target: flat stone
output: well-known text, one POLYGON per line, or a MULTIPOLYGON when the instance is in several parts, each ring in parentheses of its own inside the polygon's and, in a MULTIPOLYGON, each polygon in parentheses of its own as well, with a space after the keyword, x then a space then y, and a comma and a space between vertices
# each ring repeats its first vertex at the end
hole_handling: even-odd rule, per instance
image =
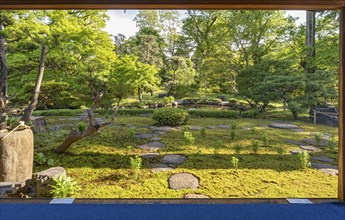
POLYGON ((152 141, 161 141, 163 139, 158 137, 154 137, 149 139, 152 141))
POLYGON ((202 127, 198 126, 189 126, 189 129, 192 130, 199 130, 204 129, 202 127))
POLYGON ((169 185, 169 188, 177 190, 184 189, 197 189, 199 186, 199 181, 194 175, 187 173, 178 173, 180 174, 175 174, 170 177, 168 181, 169 185))
POLYGON ((226 129, 231 127, 232 126, 228 125, 221 124, 216 126, 219 128, 223 128, 226 129))
POLYGON ((210 198, 208 196, 201 194, 187 194, 182 198, 187 199, 205 199, 210 198))
POLYGON ((299 147, 304 150, 312 152, 320 152, 321 150, 322 149, 311 146, 304 145, 300 145, 299 147))
POLYGON ((136 129, 138 127, 131 125, 133 126, 128 126, 129 129, 136 129))
POLYGON ((312 162, 311 165, 311 167, 318 169, 337 169, 337 166, 330 164, 325 164, 312 162))
POLYGON ((66 175, 66 171, 63 167, 57 166, 59 167, 53 167, 42 171, 37 173, 38 178, 39 177, 42 176, 46 176, 50 178, 55 177, 53 178, 57 178, 61 175, 66 175))
POLYGON ((331 163, 335 160, 326 156, 315 156, 311 158, 313 159, 311 160, 315 160, 328 163, 331 163))
POLYGON ((327 168, 322 168, 318 170, 320 170, 320 171, 326 174, 333 176, 338 176, 338 170, 337 169, 327 168))
POLYGON ((164 172, 173 170, 174 168, 171 167, 165 164, 154 164, 151 170, 151 171, 155 173, 160 172, 164 172))
POLYGON ((212 129, 217 129, 217 126, 208 126, 205 128, 212 129))
POLYGON ((175 131, 178 129, 169 126, 165 126, 159 127, 155 126, 151 126, 150 129, 155 131, 170 132, 175 131))
POLYGON ((138 133, 140 134, 136 134, 134 137, 138 139, 149 139, 154 137, 154 135, 150 133, 138 133))
POLYGON ((164 144, 160 142, 154 141, 156 142, 152 142, 141 145, 136 146, 136 148, 138 148, 148 150, 158 150, 165 147, 165 144, 164 144))
POLYGON ((154 158, 160 155, 158 154, 160 153, 145 153, 141 154, 141 157, 144 158, 154 158))
POLYGON ((177 165, 184 163, 187 159, 186 157, 181 155, 169 154, 170 155, 165 155, 162 160, 162 163, 166 164, 177 165))
POLYGON ((156 135, 163 135, 167 133, 162 131, 161 131, 157 131, 153 133, 156 135))
MULTIPOLYGON (((307 144, 314 145, 312 146, 317 146, 317 144, 314 138, 305 138, 307 139, 303 139, 303 142, 307 144)), ((325 138, 321 139, 320 147, 324 147, 327 146, 328 140, 329 139, 323 139, 325 138)))
POLYGON ((290 139, 284 141, 288 142, 287 143, 296 145, 300 146, 298 145, 303 145, 303 143, 299 141, 293 140, 288 140, 290 139))
POLYGON ((243 127, 240 129, 245 130, 251 130, 253 128, 249 127, 243 127))
POLYGON ((290 129, 290 131, 300 133, 305 132, 305 130, 298 128, 294 128, 296 129, 290 129))
POLYGON ((292 150, 289 152, 293 155, 296 155, 302 152, 303 151, 297 150, 292 150))
POLYGON ((293 124, 285 123, 271 123, 269 126, 269 127, 283 129, 296 129, 300 127, 298 126, 293 124))

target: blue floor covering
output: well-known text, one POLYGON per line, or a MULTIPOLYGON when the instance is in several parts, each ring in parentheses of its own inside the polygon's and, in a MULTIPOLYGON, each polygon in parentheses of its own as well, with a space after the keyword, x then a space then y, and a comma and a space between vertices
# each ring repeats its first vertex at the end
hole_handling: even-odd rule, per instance
POLYGON ((151 220, 175 220, 179 219, 198 220, 223 220, 228 219, 259 220, 292 220, 296 219, 307 220, 345 220, 345 203, 336 202, 334 203, 308 204, 206 204, 111 204, 0 204, 0 220, 61 220, 65 219, 82 220, 101 220, 105 219, 134 220, 140 220, 144 219, 151 220))

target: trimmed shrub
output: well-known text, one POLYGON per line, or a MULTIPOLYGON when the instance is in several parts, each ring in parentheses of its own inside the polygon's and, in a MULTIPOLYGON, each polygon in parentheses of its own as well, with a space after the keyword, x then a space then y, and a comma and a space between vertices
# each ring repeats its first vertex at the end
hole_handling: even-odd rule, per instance
POLYGON ((161 108, 163 109, 159 109, 155 110, 152 116, 153 119, 157 121, 159 125, 165 125, 172 126, 183 125, 187 124, 189 119, 189 115, 187 111, 181 109, 173 108, 161 108))
POLYGON ((238 118, 238 114, 236 111, 228 110, 190 110, 189 113, 191 117, 202 117, 219 118, 238 118))
POLYGON ((53 110, 40 110, 34 111, 32 115, 35 116, 75 116, 79 114, 83 114, 84 112, 84 110, 80 109, 55 109, 53 110))
POLYGON ((255 118, 259 113, 260 112, 256 109, 252 109, 250 110, 249 110, 241 112, 241 117, 248 118, 255 118))
POLYGON ((182 99, 182 105, 194 105, 198 104, 207 105, 220 105, 222 104, 222 100, 217 98, 186 98, 182 99))

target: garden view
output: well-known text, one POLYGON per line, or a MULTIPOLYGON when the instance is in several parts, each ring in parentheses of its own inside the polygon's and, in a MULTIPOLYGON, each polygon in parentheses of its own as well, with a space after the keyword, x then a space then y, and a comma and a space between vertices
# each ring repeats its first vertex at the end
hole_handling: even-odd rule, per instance
POLYGON ((33 177, 9 192, 1 193, 5 197, 155 198, 337 198, 338 122, 338 11, 306 12, 306 23, 297 23, 297 19, 283 11, 165 10, 139 10, 134 20, 139 30, 134 36, 110 35, 104 29, 109 18, 107 11, 93 10, 36 10, 14 11, 0 11, 0 60, 1 68, 0 127, 4 132, 0 139, 2 144, 18 127, 24 129, 19 120, 30 126, 34 134, 33 177))

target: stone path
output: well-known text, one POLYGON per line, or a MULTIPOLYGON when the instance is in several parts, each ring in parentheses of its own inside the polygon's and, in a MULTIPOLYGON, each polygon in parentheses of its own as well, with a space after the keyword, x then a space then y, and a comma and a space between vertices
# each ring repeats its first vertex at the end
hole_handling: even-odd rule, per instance
POLYGON ((150 139, 154 137, 155 137, 155 135, 151 133, 139 133, 134 136, 134 137, 138 139, 150 139))
MULTIPOLYGON (((307 138, 302 140, 304 141, 303 142, 307 144, 314 145, 312 146, 317 146, 317 144, 315 140, 315 138, 307 138)), ((326 147, 328 143, 328 139, 323 139, 325 138, 321 139, 320 146, 318 147, 326 147)))
POLYGON ((221 124, 216 126, 219 128, 227 129, 231 127, 232 126, 228 125, 221 124))
POLYGON ((330 158, 326 156, 314 156, 310 159, 319 161, 321 162, 330 163, 334 162, 334 159, 330 158))
POLYGON ((288 123, 276 122, 275 123, 271 123, 269 126, 269 127, 283 129, 297 129, 300 127, 297 125, 292 124, 288 123))
POLYGON ((141 154, 141 157, 144 158, 148 158, 149 159, 154 158, 160 155, 158 154, 160 153, 145 153, 141 154))
POLYGON ((300 148, 307 151, 312 152, 318 152, 323 151, 321 149, 313 146, 305 145, 299 145, 300 148))
POLYGON ((151 126, 148 128, 154 131, 169 132, 175 131, 178 129, 169 126, 165 126, 159 127, 155 126, 151 126))
POLYGON ((199 186, 199 180, 194 175, 187 173, 179 173, 173 175, 168 179, 169 187, 169 188, 177 190, 184 189, 197 189, 199 186))
POLYGON ((136 146, 136 148, 144 149, 145 150, 158 150, 165 147, 165 144, 164 144, 160 142, 154 141, 156 142, 151 142, 141 145, 136 146))

